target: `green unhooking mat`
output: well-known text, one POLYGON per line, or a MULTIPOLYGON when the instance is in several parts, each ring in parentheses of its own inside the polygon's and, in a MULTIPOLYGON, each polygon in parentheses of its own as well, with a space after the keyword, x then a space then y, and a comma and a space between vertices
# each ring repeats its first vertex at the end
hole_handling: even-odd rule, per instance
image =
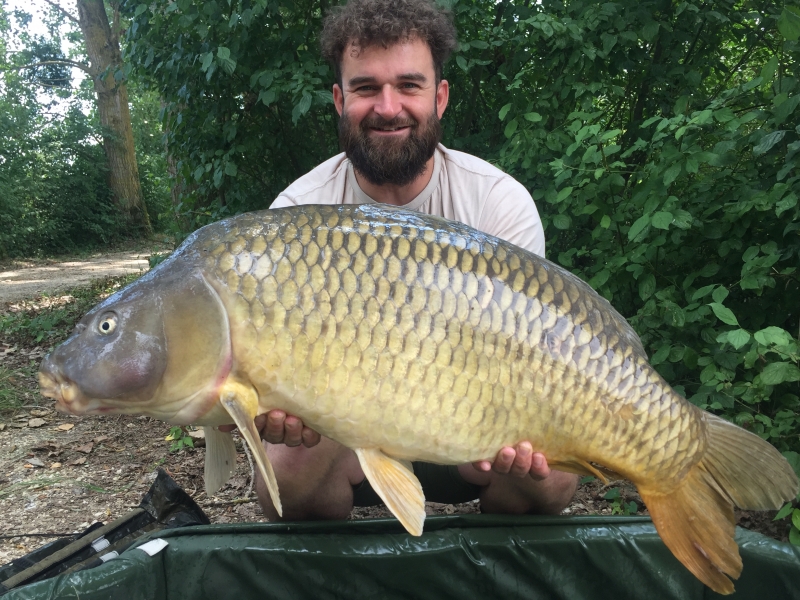
MULTIPOLYGON (((502 517, 472 515, 428 518, 423 537, 410 537, 395 520, 197 526, 154 532, 116 558, 92 569, 63 575, 11 591, 3 600, 56 599, 104 600, 109 599, 273 600, 374 598, 379 599, 570 599, 664 599, 687 600, 719 597, 694 578, 666 549, 648 518, 624 517, 502 517)), ((800 599, 800 549, 739 528, 736 537, 745 564, 733 600, 800 599)))

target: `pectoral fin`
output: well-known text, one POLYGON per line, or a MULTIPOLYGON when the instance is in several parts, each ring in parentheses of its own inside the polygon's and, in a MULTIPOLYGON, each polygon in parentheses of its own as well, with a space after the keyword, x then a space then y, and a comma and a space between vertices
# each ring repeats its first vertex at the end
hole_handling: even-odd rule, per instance
POLYGON ((204 427, 206 446, 206 452, 204 470, 204 476, 206 495, 211 496, 217 491, 228 481, 235 471, 236 459, 236 449, 231 434, 220 431, 214 427, 204 427))
POLYGON ((256 392, 250 387, 237 382, 228 382, 222 385, 220 401, 231 417, 250 448, 266 485, 273 503, 279 516, 282 516, 282 511, 277 482, 272 466, 267 456, 258 432, 255 427, 254 421, 258 408, 258 398, 256 392))
POLYGON ((425 518, 425 501, 421 486, 407 462, 397 460, 388 456, 378 449, 356 449, 355 451, 364 472, 371 485, 375 491, 410 534, 417 536, 421 535, 425 518))

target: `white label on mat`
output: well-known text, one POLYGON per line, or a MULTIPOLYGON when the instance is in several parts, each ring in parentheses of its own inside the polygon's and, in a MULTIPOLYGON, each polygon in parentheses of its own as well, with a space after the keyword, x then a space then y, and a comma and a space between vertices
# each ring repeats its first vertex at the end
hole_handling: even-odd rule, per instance
POLYGON ((161 538, 157 538, 146 543, 138 547, 138 549, 143 551, 149 555, 149 556, 153 556, 159 552, 168 545, 167 541, 161 538))

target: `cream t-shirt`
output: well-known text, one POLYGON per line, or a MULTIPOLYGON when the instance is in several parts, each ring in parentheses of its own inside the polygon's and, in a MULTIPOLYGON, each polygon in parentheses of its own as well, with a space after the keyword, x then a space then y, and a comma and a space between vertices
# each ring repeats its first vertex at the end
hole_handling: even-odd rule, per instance
MULTIPOLYGON (((463 223, 483 232, 503 239, 545 257, 544 233, 538 212, 531 196, 525 187, 510 176, 485 161, 465 153, 448 149, 439 144, 434 154, 434 165, 431 179, 421 193, 403 208, 438 216, 463 223)), ((308 204, 357 204, 376 203, 358 185, 351 162, 341 153, 326 161, 293 183, 276 198, 270 208, 280 208, 308 204)))

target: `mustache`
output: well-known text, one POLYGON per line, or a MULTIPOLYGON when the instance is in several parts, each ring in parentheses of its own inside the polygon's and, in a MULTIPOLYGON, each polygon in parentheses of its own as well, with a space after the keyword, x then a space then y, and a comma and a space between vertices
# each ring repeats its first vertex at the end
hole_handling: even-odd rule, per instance
POLYGON ((418 121, 411 117, 396 117, 387 120, 377 115, 370 115, 361 122, 361 129, 378 128, 389 128, 410 127, 414 127, 418 125, 418 121))

